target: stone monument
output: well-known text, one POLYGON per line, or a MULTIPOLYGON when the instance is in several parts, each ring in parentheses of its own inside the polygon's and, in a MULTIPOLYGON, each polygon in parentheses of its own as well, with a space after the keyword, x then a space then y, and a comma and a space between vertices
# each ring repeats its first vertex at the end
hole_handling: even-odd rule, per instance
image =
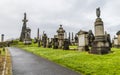
POLYGON ((97 8, 96 11, 97 18, 95 22, 95 40, 93 42, 92 47, 90 51, 90 53, 95 54, 105 54, 110 52, 110 47, 108 41, 107 42, 106 37, 104 31, 104 27, 102 19, 100 17, 100 8, 97 8))
POLYGON ((89 30, 88 35, 88 44, 91 48, 93 42, 95 38, 93 33, 92 30, 89 30))
POLYGON ((25 31, 25 35, 24 44, 27 45, 28 45, 32 43, 31 34, 31 29, 27 27, 25 31))
POLYGON ((1 37, 1 42, 4 42, 4 34, 2 34, 1 37))
POLYGON ((117 47, 118 48, 119 47, 118 38, 119 37, 114 36, 113 41, 113 47, 117 47))
POLYGON ((40 35, 39 34, 39 29, 38 27, 37 34, 37 38, 38 40, 40 35))
POLYGON ((88 51, 89 50, 88 45, 88 32, 81 30, 77 33, 78 35, 78 50, 81 51, 88 51))
POLYGON ((24 19, 22 20, 23 22, 22 30, 20 38, 20 41, 24 42, 24 44, 31 44, 32 43, 31 34, 31 29, 30 28, 26 26, 28 21, 26 17, 26 13, 24 13, 24 19))
POLYGON ((21 40, 23 42, 25 38, 25 32, 27 27, 26 27, 28 20, 26 18, 26 13, 24 13, 24 19, 22 20, 23 22, 22 30, 20 38, 20 42, 21 40))
POLYGON ((69 38, 68 36, 69 44, 70 46, 71 44, 71 40, 70 31, 69 33, 69 38))
POLYGON ((75 40, 75 45, 78 45, 78 37, 76 33, 74 38, 75 40))
POLYGON ((58 41, 58 35, 54 35, 53 44, 53 49, 58 49, 59 42, 58 41))
POLYGON ((69 39, 67 39, 67 33, 65 31, 65 37, 63 46, 63 50, 69 50, 69 39))
POLYGON ((46 48, 47 42, 47 35, 44 33, 42 37, 42 44, 44 48, 46 48))
POLYGON ((58 35, 58 38, 59 46, 58 46, 61 50, 63 45, 64 39, 64 35, 65 31, 62 26, 61 24, 59 28, 57 31, 58 35))

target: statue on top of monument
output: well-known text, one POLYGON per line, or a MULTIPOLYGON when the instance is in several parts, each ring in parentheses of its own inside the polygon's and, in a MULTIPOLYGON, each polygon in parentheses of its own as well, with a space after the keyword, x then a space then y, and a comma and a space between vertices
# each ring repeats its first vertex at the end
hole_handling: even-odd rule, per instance
POLYGON ((99 6, 96 10, 96 14, 99 19, 100 16, 100 8, 99 6))

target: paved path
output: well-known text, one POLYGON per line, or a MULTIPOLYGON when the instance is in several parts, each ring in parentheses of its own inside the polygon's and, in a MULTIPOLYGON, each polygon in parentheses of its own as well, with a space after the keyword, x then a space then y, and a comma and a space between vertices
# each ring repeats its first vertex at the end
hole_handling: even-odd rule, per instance
POLYGON ((13 68, 12 66, 13 71, 13 75, 81 75, 68 69, 54 63, 50 61, 43 58, 37 56, 33 54, 22 50, 18 48, 11 47, 7 49, 11 50, 10 51, 12 58, 12 64, 13 68))

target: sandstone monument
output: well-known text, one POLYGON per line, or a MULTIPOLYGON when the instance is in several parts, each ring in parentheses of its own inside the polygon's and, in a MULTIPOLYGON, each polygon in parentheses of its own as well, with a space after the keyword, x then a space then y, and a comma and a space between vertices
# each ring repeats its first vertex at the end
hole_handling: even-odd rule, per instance
POLYGON ((59 28, 57 31, 58 35, 58 38, 59 46, 58 46, 61 50, 63 45, 64 39, 64 35, 65 31, 62 26, 61 24, 59 28))
POLYGON ((93 42, 92 47, 90 51, 90 53, 95 54, 105 54, 110 52, 110 48, 108 40, 105 38, 107 38, 104 32, 104 27, 102 19, 100 17, 100 12, 101 14, 100 9, 101 8, 97 8, 96 11, 97 18, 95 22, 95 40, 93 42))
POLYGON ((81 30, 78 32, 78 50, 81 51, 88 51, 89 50, 88 45, 88 32, 81 30))
POLYGON ((120 48, 120 32, 119 30, 116 34, 117 36, 118 37, 114 36, 113 41, 113 46, 119 48, 120 48))

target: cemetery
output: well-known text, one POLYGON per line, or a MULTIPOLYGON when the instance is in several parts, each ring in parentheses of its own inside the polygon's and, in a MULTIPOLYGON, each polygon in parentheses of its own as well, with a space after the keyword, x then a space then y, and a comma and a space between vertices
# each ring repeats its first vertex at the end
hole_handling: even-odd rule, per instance
POLYGON ((26 29, 29 30, 28 33, 29 34, 26 34, 27 32, 24 31, 24 27, 25 28, 27 24, 25 23, 29 20, 26 20, 26 14, 24 14, 23 26, 21 34, 20 40, 13 40, 13 42, 11 44, 15 42, 17 43, 12 45, 12 46, 20 48, 26 51, 30 52, 34 54, 45 58, 56 63, 73 70, 81 74, 88 75, 118 75, 120 71, 119 69, 120 67, 118 66, 120 61, 119 58, 120 53, 120 49, 118 47, 119 46, 118 41, 116 44, 116 41, 119 37, 119 32, 117 33, 118 37, 116 38, 114 38, 114 45, 116 45, 117 43, 117 48, 112 48, 112 44, 110 40, 110 35, 106 32, 104 30, 104 24, 101 18, 100 17, 100 12, 101 14, 100 8, 97 8, 96 11, 96 15, 97 17, 94 24, 95 30, 95 34, 93 34, 92 30, 87 31, 81 30, 77 32, 76 33, 74 37, 72 32, 72 39, 70 31, 67 38, 67 33, 64 28, 64 25, 60 25, 58 29, 59 30, 56 30, 57 35, 54 35, 53 38, 49 38, 47 34, 45 32, 40 36, 39 27, 37 30, 37 37, 36 37, 33 39, 31 39, 31 36, 30 29, 26 29))
MULTIPOLYGON (((4 72, 8 74, 4 74, 5 75, 13 75, 11 74, 12 68, 12 61, 14 60, 13 57, 16 56, 17 58, 17 54, 15 55, 13 55, 12 50, 14 50, 19 55, 23 53, 19 53, 21 51, 20 50, 26 53, 26 54, 30 52, 32 54, 28 57, 31 57, 31 55, 37 55, 37 60, 39 56, 40 57, 45 58, 44 60, 50 60, 50 62, 53 62, 62 66, 63 67, 70 69, 76 73, 86 75, 119 75, 120 73, 120 48, 120 31, 119 31, 116 33, 117 37, 116 36, 112 39, 110 34, 110 32, 106 32, 106 29, 104 23, 105 22, 101 17, 101 12, 100 8, 96 8, 96 18, 92 25, 94 29, 94 32, 91 28, 89 31, 81 29, 78 32, 74 33, 72 31, 70 32, 66 32, 68 31, 64 28, 64 24, 56 25, 59 27, 53 31, 57 33, 51 38, 48 35, 44 30, 43 33, 40 32, 41 28, 36 29, 37 32, 35 34, 38 35, 34 37, 34 40, 31 36, 32 34, 32 30, 27 23, 28 21, 27 17, 27 13, 24 13, 23 20, 22 19, 23 25, 21 25, 22 29, 21 30, 20 37, 16 39, 7 41, 4 41, 4 34, 1 35, 0 50, 0 75, 3 75, 4 72), (5 67, 3 66, 5 62, 6 63, 7 63, 5 67), (111 38, 112 40, 112 42, 111 43, 111 38)), ((25 63, 22 59, 18 58, 20 59, 15 58, 17 59, 14 62, 18 61, 25 63)), ((24 53, 23 57, 21 56, 24 60, 24 53)), ((24 66, 26 65, 28 64, 24 64, 24 66)), ((20 67, 22 66, 18 66, 16 67, 20 67)))

